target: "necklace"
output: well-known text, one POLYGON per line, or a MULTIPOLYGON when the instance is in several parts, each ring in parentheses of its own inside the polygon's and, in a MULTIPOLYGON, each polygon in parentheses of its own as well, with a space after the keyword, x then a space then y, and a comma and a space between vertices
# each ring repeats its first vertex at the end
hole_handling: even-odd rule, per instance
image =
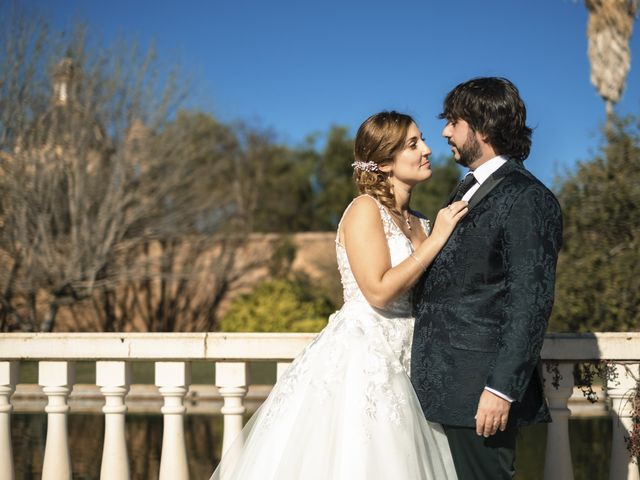
MULTIPOLYGON (((387 209, 390 214, 394 217, 401 219, 405 222, 404 223, 409 231, 412 231, 411 220, 411 214, 409 209, 407 212, 407 216, 403 216, 405 215, 400 211, 400 212, 394 210, 388 209, 387 209)), ((399 229, 400 227, 394 220, 394 222, 399 229)))
POLYGON ((408 216, 401 215, 409 231, 413 230, 412 229, 410 218, 411 218, 411 214, 408 210, 407 215, 408 216))
POLYGON ((409 230, 410 232, 411 230, 411 212, 407 210, 407 214, 406 218, 400 211, 400 216, 409 230))

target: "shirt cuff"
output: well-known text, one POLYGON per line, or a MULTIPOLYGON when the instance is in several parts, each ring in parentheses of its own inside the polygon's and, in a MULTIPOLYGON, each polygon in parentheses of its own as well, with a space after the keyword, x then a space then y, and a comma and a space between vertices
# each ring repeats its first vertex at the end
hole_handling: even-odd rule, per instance
POLYGON ((484 389, 490 392, 511 403, 515 400, 514 399, 494 389, 487 386, 485 386, 484 389))

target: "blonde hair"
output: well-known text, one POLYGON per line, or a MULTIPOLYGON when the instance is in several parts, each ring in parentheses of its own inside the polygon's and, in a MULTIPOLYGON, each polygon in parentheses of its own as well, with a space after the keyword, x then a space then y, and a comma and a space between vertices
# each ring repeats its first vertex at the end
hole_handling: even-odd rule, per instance
MULTIPOLYGON (((355 138, 354 155, 356 162, 372 162, 379 166, 393 162, 395 155, 403 149, 408 130, 411 124, 415 122, 411 116, 393 111, 385 111, 374 114, 365 120, 359 128, 355 138)), ((396 208, 393 187, 386 173, 377 169, 373 171, 354 168, 353 178, 360 193, 371 195, 392 211, 399 214, 396 208)))

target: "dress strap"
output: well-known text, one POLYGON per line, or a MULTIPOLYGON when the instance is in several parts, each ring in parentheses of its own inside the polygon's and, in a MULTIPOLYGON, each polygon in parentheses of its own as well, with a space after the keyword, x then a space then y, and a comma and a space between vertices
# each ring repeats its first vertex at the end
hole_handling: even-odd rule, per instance
POLYGON ((352 200, 345 209, 341 217, 337 228, 335 242, 339 245, 343 246, 340 242, 340 230, 343 220, 346 215, 348 211, 354 203, 357 200, 362 197, 369 197, 373 199, 378 207, 381 213, 382 218, 384 223, 385 218, 385 214, 387 214, 386 210, 382 204, 374 197, 368 194, 362 194, 352 200))
MULTIPOLYGON (((427 237, 431 234, 431 224, 429 219, 419 214, 420 215, 415 215, 417 216, 422 227, 427 237)), ((418 212, 414 212, 414 214, 416 213, 420 213, 418 212)))

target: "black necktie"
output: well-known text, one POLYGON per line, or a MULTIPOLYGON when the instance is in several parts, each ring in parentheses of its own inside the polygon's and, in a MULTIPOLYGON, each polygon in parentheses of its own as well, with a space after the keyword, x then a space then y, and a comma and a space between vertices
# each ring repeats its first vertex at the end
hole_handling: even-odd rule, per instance
POLYGON ((460 182, 457 188, 456 193, 454 197, 453 202, 461 200, 464 195, 478 182, 472 172, 466 175, 466 176, 462 182, 460 182))

